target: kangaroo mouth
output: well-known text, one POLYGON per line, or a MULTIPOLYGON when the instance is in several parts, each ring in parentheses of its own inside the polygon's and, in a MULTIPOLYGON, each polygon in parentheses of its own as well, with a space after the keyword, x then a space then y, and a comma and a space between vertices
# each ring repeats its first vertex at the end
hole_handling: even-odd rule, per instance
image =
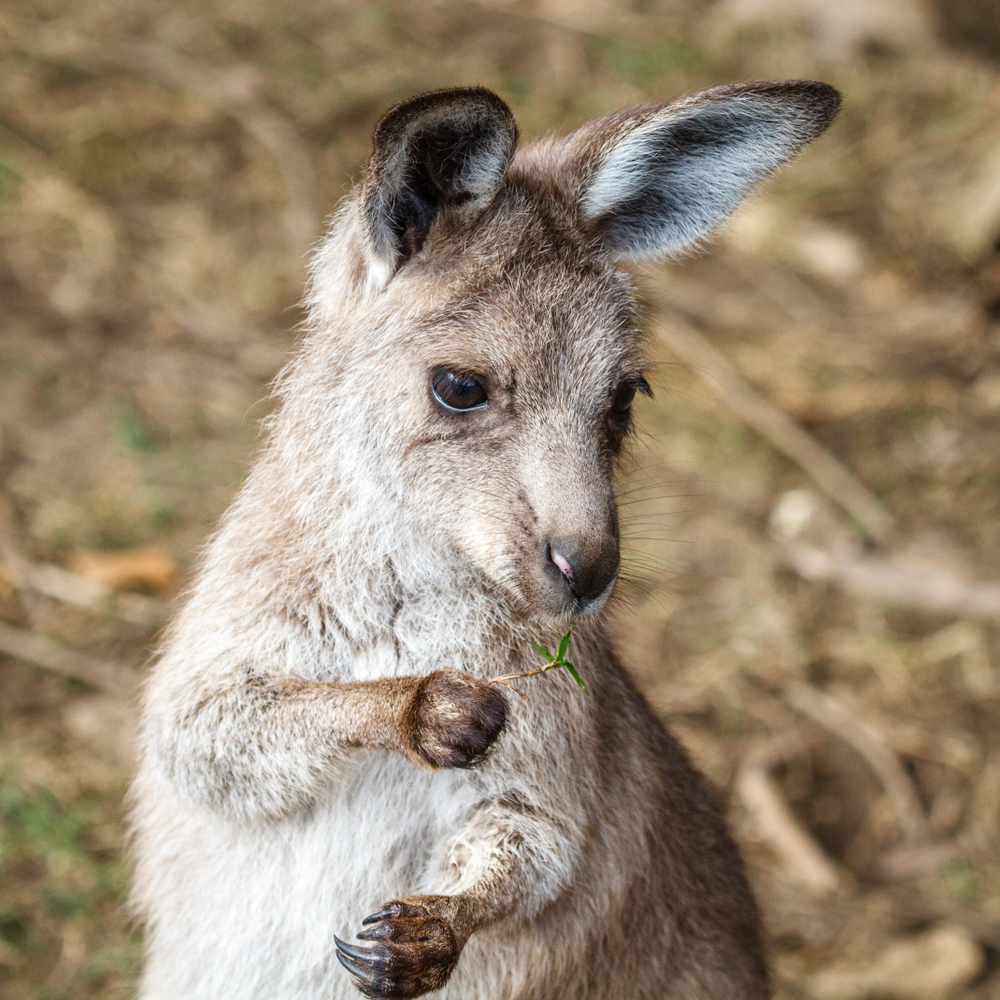
POLYGON ((574 597, 574 603, 570 610, 571 617, 578 619, 586 619, 594 617, 601 611, 613 591, 617 578, 617 573, 599 594, 593 597, 574 597))

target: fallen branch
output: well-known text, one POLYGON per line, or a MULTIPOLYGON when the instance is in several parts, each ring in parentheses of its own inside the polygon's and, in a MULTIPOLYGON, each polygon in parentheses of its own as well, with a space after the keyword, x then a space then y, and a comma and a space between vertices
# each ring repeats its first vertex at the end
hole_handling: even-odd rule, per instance
POLYGON ((753 835, 776 855, 789 876, 813 893, 824 895, 834 891, 841 883, 841 873, 815 840, 796 819, 771 775, 771 769, 799 745, 797 740, 791 743, 786 738, 779 738, 760 753, 753 755, 743 763, 736 777, 735 792, 746 811, 751 822, 753 835))
POLYGON ((918 572, 883 559, 838 555, 814 546, 800 544, 787 547, 784 555, 789 566, 805 579, 830 581, 856 596, 873 598, 895 606, 967 617, 1000 620, 1000 584, 967 582, 944 571, 918 572))
POLYGON ((784 697, 789 704, 843 740, 864 758, 878 778, 892 804, 902 831, 909 845, 922 845, 928 843, 929 835, 926 817, 912 783, 894 750, 875 728, 849 711, 843 704, 827 694, 804 682, 793 682, 784 688, 784 697))
POLYGON ((123 696, 133 696, 137 686, 137 679, 132 671, 125 667, 102 659, 98 659, 64 646, 54 640, 5 623, 0 621, 0 653, 29 662, 55 673, 76 678, 101 690, 123 696))
POLYGON ((986 957, 981 947, 966 929, 957 925, 938 924, 912 937, 894 939, 875 956, 866 961, 855 958, 835 962, 802 977, 801 986, 813 1000, 866 1000, 870 997, 884 997, 888 1000, 933 1000, 952 995, 979 975, 985 965, 986 957))
POLYGON ((54 565, 33 563, 28 557, 19 541, 14 508, 7 496, 0 495, 0 578, 7 577, 12 585, 23 594, 29 592, 49 597, 84 608, 98 614, 113 616, 137 624, 149 627, 159 626, 167 619, 168 607, 164 601, 138 594, 122 593, 114 588, 54 565))
POLYGON ((812 838, 796 820, 769 774, 762 767, 744 766, 736 778, 736 792, 751 818, 756 833, 761 841, 767 844, 780 859, 788 874, 807 889, 820 895, 835 891, 840 881, 837 869, 812 838))
POLYGON ((777 407, 757 393, 722 352, 706 339, 686 317, 675 309, 659 306, 653 321, 655 333, 671 352, 701 374, 705 381, 722 396, 739 418, 763 436, 808 474, 821 490, 849 514, 870 537, 877 541, 884 541, 892 529, 892 517, 873 494, 829 452, 777 407))
POLYGON ((54 565, 34 564, 27 568, 24 578, 24 585, 40 594, 81 607, 98 614, 111 616, 136 624, 149 627, 159 626, 167 619, 168 607, 164 601, 138 594, 124 593, 54 565))

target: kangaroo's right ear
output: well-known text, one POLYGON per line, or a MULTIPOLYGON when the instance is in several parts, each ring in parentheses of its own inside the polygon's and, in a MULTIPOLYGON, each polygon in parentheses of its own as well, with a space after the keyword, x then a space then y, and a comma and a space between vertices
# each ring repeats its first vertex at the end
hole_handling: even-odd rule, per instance
POLYGON ((569 185, 578 201, 580 227, 616 256, 635 259, 676 253, 694 245, 712 233, 755 186, 830 124, 841 102, 838 93, 826 83, 794 80, 739 83, 710 89, 664 104, 638 107, 595 120, 567 138, 569 185))
POLYGON ((376 128, 362 200, 362 209, 369 242, 369 285, 382 288, 399 268, 421 249, 435 219, 445 210, 459 210, 471 219, 491 200, 504 178, 518 139, 512 112, 501 98, 485 88, 462 88, 421 95, 398 104, 385 115, 376 128))

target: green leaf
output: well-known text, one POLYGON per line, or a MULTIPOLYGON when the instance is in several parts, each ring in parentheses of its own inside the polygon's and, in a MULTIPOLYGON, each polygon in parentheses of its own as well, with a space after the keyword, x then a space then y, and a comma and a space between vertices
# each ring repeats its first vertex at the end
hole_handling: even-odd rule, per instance
POLYGON ((556 659, 548 649, 529 640, 529 643, 533 648, 537 652, 551 662, 556 659))
POLYGON ((560 641, 557 651, 555 659, 559 661, 563 660, 568 649, 572 628, 569 628, 560 641))
POLYGON ((568 661, 563 661, 561 665, 566 668, 585 695, 589 697, 589 692, 587 688, 573 664, 568 661))

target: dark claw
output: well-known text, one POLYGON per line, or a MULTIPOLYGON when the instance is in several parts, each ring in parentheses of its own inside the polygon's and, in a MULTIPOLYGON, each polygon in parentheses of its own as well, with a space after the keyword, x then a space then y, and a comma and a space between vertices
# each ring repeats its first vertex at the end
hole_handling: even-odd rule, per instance
POLYGON ((384 907, 377 912, 363 919, 361 924, 368 925, 389 918, 398 916, 401 909, 398 905, 391 904, 384 907))
POLYGON ((373 977, 371 971, 359 964, 346 957, 340 951, 336 951, 336 956, 340 963, 349 973, 366 982, 370 982, 373 977))
POLYGON ((383 924, 373 927, 371 927, 356 934, 356 937, 361 940, 382 940, 389 934, 389 925, 383 924))
POLYGON ((357 947, 347 943, 334 936, 336 947, 339 953, 348 958, 367 965, 370 974, 372 966, 372 953, 371 949, 357 947))

